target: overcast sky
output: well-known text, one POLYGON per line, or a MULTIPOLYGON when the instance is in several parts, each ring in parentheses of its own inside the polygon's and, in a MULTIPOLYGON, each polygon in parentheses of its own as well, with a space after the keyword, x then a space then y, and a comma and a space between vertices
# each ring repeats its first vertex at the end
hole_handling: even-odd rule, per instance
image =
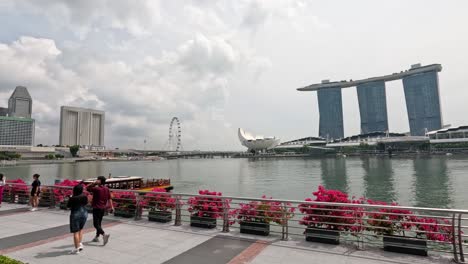
MULTIPOLYGON (((428 64, 439 63, 444 67, 439 76, 444 124, 468 125, 468 26, 468 1, 394 0, 390 1, 360 0, 353 1, 257 0, 140 1, 110 0, 0 0, 0 106, 6 106, 8 98, 16 85, 26 85, 33 98, 33 116, 36 120, 36 144, 58 144, 60 105, 97 108, 106 111, 106 146, 143 148, 143 140, 147 140, 147 148, 160 149, 167 142, 170 119, 176 115, 182 123, 182 142, 184 150, 199 149, 208 150, 243 149, 237 138, 237 128, 241 127, 254 134, 279 137, 284 141, 318 134, 318 104, 315 92, 297 92, 296 88, 326 79, 337 80, 366 78, 401 71, 416 63, 428 64)), ((387 94, 390 131, 395 132, 409 132, 401 80, 387 83, 387 94)), ((359 134, 360 121, 355 87, 343 90, 345 135, 359 134)))

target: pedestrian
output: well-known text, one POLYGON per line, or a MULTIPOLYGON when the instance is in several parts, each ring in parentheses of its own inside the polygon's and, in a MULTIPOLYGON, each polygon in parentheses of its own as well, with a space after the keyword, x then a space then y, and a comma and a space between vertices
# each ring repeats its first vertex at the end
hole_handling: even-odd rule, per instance
POLYGON ((83 186, 81 183, 73 187, 73 195, 69 199, 67 203, 67 207, 71 209, 70 216, 70 232, 73 233, 73 239, 75 248, 69 254, 77 254, 83 250, 82 238, 83 236, 83 229, 85 224, 87 220, 88 213, 85 207, 88 202, 87 196, 83 194, 83 186))
POLYGON ((0 173, 0 207, 1 207, 3 196, 4 187, 6 184, 6 179, 4 175, 5 174, 0 173))
POLYGON ((109 189, 105 186, 106 178, 103 176, 99 176, 95 182, 88 185, 87 190, 92 193, 93 197, 92 201, 93 215, 93 224, 96 229, 96 237, 91 241, 95 242, 99 242, 99 236, 102 235, 103 237, 103 245, 107 245, 109 238, 110 234, 106 234, 102 228, 102 220, 106 209, 109 204, 112 213, 114 209, 111 196, 109 189))
POLYGON ((39 174, 35 174, 33 175, 33 179, 30 196, 31 195, 30 201, 31 199, 31 207, 30 211, 36 211, 38 206, 38 202, 39 198, 40 190, 41 183, 39 179, 40 175, 39 174))

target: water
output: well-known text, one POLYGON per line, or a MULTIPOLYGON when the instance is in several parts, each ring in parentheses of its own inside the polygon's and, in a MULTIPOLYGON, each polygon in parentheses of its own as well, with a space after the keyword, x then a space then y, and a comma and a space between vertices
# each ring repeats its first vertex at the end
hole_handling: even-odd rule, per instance
POLYGON ((388 201, 396 201, 403 205, 427 207, 456 208, 468 209, 468 193, 465 189, 468 185, 468 156, 434 156, 423 158, 402 158, 360 157, 309 159, 298 158, 251 160, 247 159, 187 159, 158 161, 110 162, 85 162, 70 164, 25 165, 13 167, 5 167, 0 169, 9 179, 21 178, 30 184, 32 173, 40 173, 43 184, 52 184, 55 179, 80 179, 94 177, 98 175, 128 175, 143 176, 147 178, 171 178, 176 192, 187 193, 196 193, 200 189, 208 189, 221 192, 225 195, 252 197, 259 197, 264 194, 279 199, 302 199, 312 196, 312 192, 321 184, 327 188, 343 190, 353 196, 388 201))

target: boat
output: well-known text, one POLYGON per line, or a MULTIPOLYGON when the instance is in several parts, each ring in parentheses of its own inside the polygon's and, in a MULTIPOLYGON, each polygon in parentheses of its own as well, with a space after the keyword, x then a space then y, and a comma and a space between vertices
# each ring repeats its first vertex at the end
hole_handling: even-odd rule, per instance
MULTIPOLYGON (((162 188, 167 190, 165 191, 170 191, 174 188, 171 184, 170 179, 143 179, 143 177, 137 176, 112 176, 106 179, 106 185, 111 189, 117 189, 136 190, 144 192, 150 191, 154 188, 162 188)), ((87 179, 82 182, 88 184, 96 181, 98 178, 90 178, 92 179, 87 179)))

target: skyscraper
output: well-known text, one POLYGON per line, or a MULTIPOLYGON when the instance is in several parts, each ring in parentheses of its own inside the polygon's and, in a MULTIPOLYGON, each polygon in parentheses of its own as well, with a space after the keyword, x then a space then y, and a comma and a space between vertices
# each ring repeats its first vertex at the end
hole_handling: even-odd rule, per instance
POLYGON ((361 122, 361 134, 389 131, 387 112, 386 91, 385 83, 389 81, 402 80, 403 82, 411 136, 424 136, 426 132, 441 129, 443 124, 440 104, 439 91, 438 74, 442 69, 441 64, 433 64, 425 66, 418 64, 413 64, 409 70, 402 71, 386 75, 357 80, 329 82, 329 80, 296 89, 300 91, 317 91, 320 118, 319 127, 319 136, 324 138, 335 139, 343 137, 343 118, 341 89, 356 86, 357 90, 361 122))
POLYGON ((376 81, 372 82, 364 83, 357 85, 357 91, 359 107, 360 111, 361 123, 361 134, 364 134, 374 132, 381 132, 388 131, 388 124, 387 109, 386 96, 385 81, 376 81))
POLYGON ((31 118, 32 110, 32 99, 26 87, 21 86, 17 86, 15 89, 8 102, 9 116, 12 117, 16 117, 31 118))
POLYGON ((26 87, 21 86, 17 86, 8 101, 8 108, 0 107, 0 145, 23 145, 30 146, 34 145, 35 125, 35 120, 31 118, 32 110, 32 99, 26 87))
POLYGON ((431 72, 426 72, 408 76, 403 78, 403 83, 411 135, 416 136, 424 136, 427 131, 437 130, 442 128, 442 119, 439 96, 438 75, 436 71, 429 71, 431 72))
POLYGON ((328 139, 338 139, 344 137, 343 114, 342 105, 342 95, 340 86, 327 89, 319 90, 317 91, 319 110, 320 115, 319 126, 319 136, 328 139))
POLYGON ((60 128, 60 145, 68 146, 72 145, 89 146, 104 146, 104 129, 105 113, 102 111, 75 107, 63 106, 61 107, 60 128))

